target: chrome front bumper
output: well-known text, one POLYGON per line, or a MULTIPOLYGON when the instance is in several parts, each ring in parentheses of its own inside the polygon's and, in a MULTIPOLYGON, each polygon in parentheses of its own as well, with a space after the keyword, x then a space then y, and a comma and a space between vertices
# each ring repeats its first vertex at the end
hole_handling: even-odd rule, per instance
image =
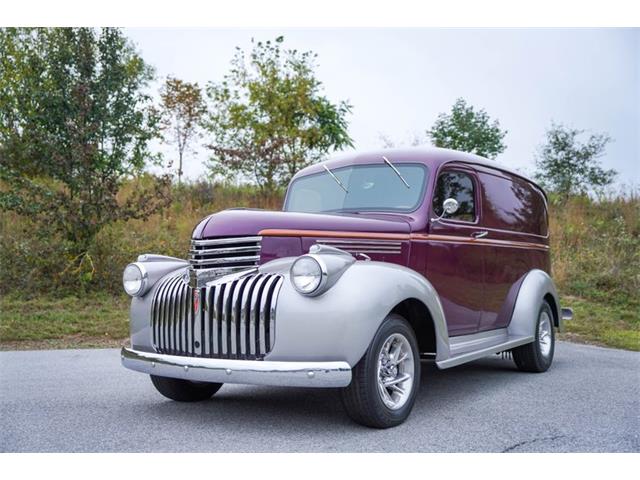
POLYGON ((346 387, 351 381, 351 369, 348 363, 340 361, 332 362, 302 362, 219 359, 168 355, 138 351, 123 347, 121 351, 122 364, 127 368, 149 374, 195 381, 222 383, 252 384, 280 386, 323 387, 346 387))

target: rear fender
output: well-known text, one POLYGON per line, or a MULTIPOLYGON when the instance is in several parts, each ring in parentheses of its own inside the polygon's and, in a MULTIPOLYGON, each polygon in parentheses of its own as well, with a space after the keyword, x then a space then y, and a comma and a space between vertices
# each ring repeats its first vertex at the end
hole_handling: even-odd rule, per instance
POLYGON ((553 300, 549 302, 553 312, 554 318, 554 323, 559 330, 563 332, 563 316, 560 308, 560 304, 558 294, 552 279, 545 271, 535 269, 528 272, 520 287, 515 303, 511 319, 508 328, 509 335, 520 336, 535 336, 535 331, 537 323, 540 306, 545 298, 553 300))

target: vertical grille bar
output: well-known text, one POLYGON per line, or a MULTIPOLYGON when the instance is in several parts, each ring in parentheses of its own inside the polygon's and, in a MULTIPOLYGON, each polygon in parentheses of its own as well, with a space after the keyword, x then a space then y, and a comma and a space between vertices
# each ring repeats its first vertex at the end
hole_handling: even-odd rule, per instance
POLYGON ((260 332, 259 328, 260 320, 260 313, 261 299, 266 282, 268 281, 270 277, 264 275, 258 282, 255 288, 252 298, 252 322, 254 326, 254 330, 255 338, 253 339, 256 357, 265 353, 261 348, 263 344, 260 338, 260 332))
POLYGON ((192 289, 189 287, 187 287, 183 301, 182 310, 183 327, 185 334, 185 350, 188 356, 193 355, 194 353, 191 347, 192 341, 192 333, 189 327, 189 317, 190 305, 192 301, 192 289))
POLYGON ((275 276, 270 276, 264 284, 264 287, 260 302, 260 316, 259 320, 260 324, 259 329, 259 336, 260 350, 263 354, 267 352, 267 335, 268 333, 266 324, 268 313, 267 303, 271 295, 276 282, 279 277, 275 276))
POLYGON ((221 355, 225 356, 229 354, 229 347, 228 342, 229 338, 228 327, 229 320, 228 311, 229 296, 231 285, 227 284, 222 296, 221 309, 221 333, 220 337, 222 346, 221 351, 221 355))
POLYGON ((228 335, 229 341, 229 353, 233 358, 238 352, 238 321, 236 303, 238 299, 239 281, 237 280, 231 284, 231 289, 232 293, 229 294, 229 331, 228 335))
POLYGON ((247 315, 247 319, 249 330, 249 354, 254 357, 256 356, 256 323, 254 319, 255 317, 255 308, 254 306, 256 302, 255 298, 257 295, 257 291, 259 283, 263 277, 261 275, 257 275, 254 279, 246 304, 247 315))
POLYGON ((241 349, 241 355, 252 355, 250 339, 250 302, 251 296, 255 283, 260 277, 260 275, 248 277, 242 293, 242 297, 240 301, 241 305, 240 323, 241 349))
POLYGON ((162 324, 165 305, 164 298, 164 292, 167 286, 167 283, 164 283, 160 288, 158 292, 158 306, 159 304, 157 321, 158 341, 157 346, 160 351, 162 351, 163 339, 163 335, 162 324))
POLYGON ((206 304, 207 306, 206 323, 208 326, 208 336, 202 339, 204 344, 205 342, 207 346, 206 348, 207 356, 213 356, 213 313, 214 311, 213 298, 215 290, 215 287, 212 287, 206 290, 206 304))
POLYGON ((162 296, 163 310, 162 322, 161 331, 161 347, 164 353, 168 352, 168 326, 170 314, 169 313, 170 306, 169 301, 169 293, 172 287, 175 282, 175 279, 172 279, 165 288, 162 296))
POLYGON ((271 351, 274 345, 275 341, 275 327, 276 301, 275 301, 278 297, 280 289, 283 283, 283 277, 278 277, 275 283, 269 302, 268 316, 267 329, 267 333, 266 337, 267 343, 267 351, 271 351))
POLYGON ((223 283, 220 287, 220 292, 218 296, 217 308, 218 322, 217 329, 218 347, 217 354, 220 356, 224 356, 223 347, 223 324, 224 298, 224 294, 227 289, 227 285, 223 283))
POLYGON ((251 277, 246 277, 238 280, 238 284, 235 292, 234 293, 234 301, 233 305, 236 327, 235 332, 231 334, 236 336, 236 349, 235 353, 237 358, 243 358, 246 353, 246 338, 244 326, 242 323, 243 312, 244 310, 242 300, 246 286, 251 277))
POLYGON ((209 339, 211 338, 210 312, 211 308, 210 301, 210 294, 209 289, 204 289, 201 296, 201 301, 203 313, 203 334, 202 338, 201 347, 202 356, 211 356, 210 343, 209 339))
POLYGON ((220 351, 219 342, 220 318, 219 313, 218 300, 221 287, 217 286, 212 289, 213 290, 212 297, 212 336, 211 340, 212 348, 212 355, 219 355, 220 351))
POLYGON ((178 312, 179 314, 178 296, 182 289, 183 282, 177 280, 174 290, 173 294, 171 296, 171 311, 172 315, 171 322, 171 330, 170 334, 171 344, 171 350, 174 354, 178 352, 179 348, 177 342, 177 325, 179 318, 178 312))
POLYGON ((162 287, 162 285, 154 294, 152 302, 151 314, 152 322, 152 339, 153 345, 157 350, 158 344, 158 326, 157 317, 159 305, 158 298, 158 294, 162 287))
POLYGON ((183 327, 182 323, 183 318, 182 313, 182 306, 185 288, 184 289, 184 285, 181 285, 176 300, 176 316, 174 320, 176 329, 176 338, 177 350, 178 354, 183 355, 184 353, 184 348, 182 340, 182 333, 183 327))
POLYGON ((170 334, 171 342, 171 351, 176 355, 180 351, 178 343, 178 324, 180 316, 179 313, 179 296, 184 286, 184 282, 181 279, 176 281, 173 293, 171 296, 171 300, 172 306, 171 310, 172 314, 171 323, 171 330, 170 334))

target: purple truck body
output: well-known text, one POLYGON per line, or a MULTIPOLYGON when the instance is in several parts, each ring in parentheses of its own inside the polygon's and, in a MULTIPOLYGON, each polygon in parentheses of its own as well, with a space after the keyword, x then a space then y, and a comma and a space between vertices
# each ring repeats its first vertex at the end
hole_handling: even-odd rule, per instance
MULTIPOLYGON (((505 327, 509 323, 520 284, 529 271, 537 268, 550 274, 550 263, 546 197, 540 187, 523 176, 476 156, 447 150, 426 150, 410 149, 349 155, 324 163, 332 170, 353 164, 380 164, 383 153, 396 165, 404 163, 420 163, 428 168, 427 186, 422 204, 412 213, 364 212, 353 214, 323 214, 237 209, 223 211, 207 217, 194 229, 193 239, 203 239, 258 235, 262 237, 261 264, 279 258, 297 256, 307 252, 314 243, 324 240, 376 240, 401 242, 401 250, 396 253, 370 253, 371 259, 406 266, 425 276, 437 290, 446 318, 450 337, 505 327), (472 221, 430 220, 436 216, 432 200, 438 179, 444 172, 463 172, 473 179, 477 217, 472 221)), ((323 166, 313 165, 299 172, 293 180, 309 174, 322 172, 323 166)))

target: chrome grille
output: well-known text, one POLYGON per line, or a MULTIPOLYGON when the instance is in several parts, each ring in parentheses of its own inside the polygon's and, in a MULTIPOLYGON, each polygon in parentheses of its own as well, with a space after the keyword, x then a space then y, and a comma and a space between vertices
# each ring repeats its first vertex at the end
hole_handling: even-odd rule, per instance
POLYGON ((361 253, 366 254, 400 254, 402 245, 401 241, 374 240, 340 239, 324 239, 316 242, 316 243, 342 249, 353 254, 361 253))
POLYGON ((261 243, 261 237, 258 236, 254 237, 237 237, 221 238, 205 240, 192 240, 189 255, 189 260, 193 269, 215 269, 224 270, 225 273, 242 270, 258 265, 260 257, 261 243))
POLYGON ((261 359, 272 350, 275 339, 275 310, 278 294, 283 282, 282 275, 262 274, 255 272, 238 274, 231 278, 212 282, 204 288, 192 288, 184 282, 182 275, 167 278, 157 289, 152 300, 152 331, 154 348, 160 353, 173 355, 236 359, 261 359))

